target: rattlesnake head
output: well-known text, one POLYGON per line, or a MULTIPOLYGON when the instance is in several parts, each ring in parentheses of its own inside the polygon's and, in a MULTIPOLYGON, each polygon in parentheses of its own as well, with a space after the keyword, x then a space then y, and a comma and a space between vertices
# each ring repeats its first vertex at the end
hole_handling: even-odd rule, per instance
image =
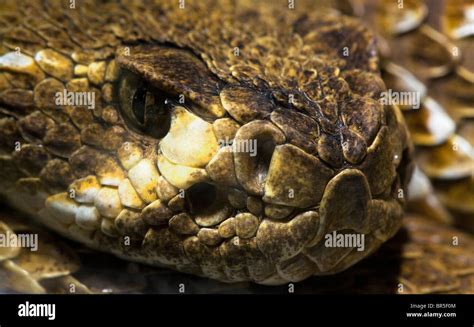
POLYGON ((7 4, 2 17, 18 23, 18 30, 2 29, 0 72, 2 194, 10 205, 25 212, 58 233, 102 251, 111 252, 128 259, 230 282, 248 280, 264 284, 277 284, 343 271, 374 251, 396 233, 401 223, 408 181, 412 172, 410 140, 399 107, 382 104, 378 98, 386 89, 379 73, 374 37, 360 22, 330 10, 305 12, 303 5, 292 9, 254 1, 190 3, 184 9, 169 1, 134 3, 125 6, 85 2, 73 10, 61 4, 44 7, 35 2, 16 13, 15 3, 7 4), (335 232, 342 235, 364 235, 364 249, 330 246, 324 241, 335 232))

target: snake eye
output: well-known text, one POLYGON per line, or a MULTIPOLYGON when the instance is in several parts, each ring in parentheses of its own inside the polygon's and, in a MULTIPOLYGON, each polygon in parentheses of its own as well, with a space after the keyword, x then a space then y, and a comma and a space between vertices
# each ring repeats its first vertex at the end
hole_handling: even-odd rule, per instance
POLYGON ((119 83, 119 99, 121 112, 125 120, 132 128, 155 138, 163 138, 168 132, 170 127, 171 117, 171 112, 170 108, 172 95, 155 88, 151 86, 134 74, 128 71, 124 71, 119 83))
POLYGON ((145 108, 147 101, 148 90, 144 87, 142 87, 137 89, 136 90, 133 96, 132 103, 132 111, 135 118, 140 124, 144 124, 145 122, 145 108))

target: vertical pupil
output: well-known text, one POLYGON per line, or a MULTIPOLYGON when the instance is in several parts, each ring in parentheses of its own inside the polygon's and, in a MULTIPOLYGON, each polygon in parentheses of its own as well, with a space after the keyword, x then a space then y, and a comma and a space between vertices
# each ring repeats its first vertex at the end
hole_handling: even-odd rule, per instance
POLYGON ((147 89, 144 87, 139 87, 134 94, 132 101, 132 109, 135 117, 140 124, 144 124, 145 120, 145 111, 146 101, 147 89))

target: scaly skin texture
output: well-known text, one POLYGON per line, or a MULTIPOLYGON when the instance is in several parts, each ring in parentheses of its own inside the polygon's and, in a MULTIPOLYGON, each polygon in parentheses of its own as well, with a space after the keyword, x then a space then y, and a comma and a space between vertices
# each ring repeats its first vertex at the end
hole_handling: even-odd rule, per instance
MULTIPOLYGON (((4 248, 0 253, 0 291, 5 292, 48 293, 170 293, 183 293, 181 285, 185 285, 185 293, 263 293, 288 294, 290 287, 297 293, 361 293, 408 294, 431 293, 474 293, 474 241, 471 235, 421 216, 406 215, 403 225, 395 237, 384 243, 374 255, 341 273, 329 276, 308 278, 297 285, 285 285, 270 287, 261 286, 253 283, 222 283, 189 275, 182 274, 166 269, 159 269, 118 259, 106 254, 85 248, 78 244, 67 244, 57 236, 55 236, 23 219, 18 214, 2 210, 0 214, 0 220, 11 227, 10 232, 23 233, 38 233, 41 241, 38 252, 32 252, 28 249, 4 248), (457 237, 458 244, 453 246, 453 236, 457 237)), ((5 232, 4 225, 0 223, 0 231, 5 232)))
POLYGON ((455 225, 469 231, 474 231, 474 71, 474 36, 473 22, 468 13, 473 10, 474 3, 468 0, 440 1, 436 0, 416 1, 405 1, 401 9, 389 0, 375 1, 361 1, 353 0, 366 9, 360 7, 352 13, 364 16, 364 21, 377 36, 380 52, 382 56, 382 76, 388 88, 396 92, 404 91, 415 92, 420 95, 420 106, 416 107, 410 104, 401 106, 413 142, 416 147, 415 156, 418 167, 410 184, 409 192, 410 198, 409 209, 426 214, 436 220, 455 225))
POLYGON ((340 272, 370 254, 395 233, 400 226, 407 185, 411 172, 411 151, 404 121, 397 107, 381 105, 377 96, 386 89, 379 75, 374 38, 357 20, 300 4, 293 9, 285 2, 278 5, 251 1, 186 1, 183 9, 172 1, 107 3, 78 0, 74 9, 67 2, 30 2, 16 5, 14 1, 2 4, 0 32, 1 177, 0 191, 6 202, 63 235, 97 249, 137 261, 230 282, 250 280, 262 284, 277 284, 340 272), (365 234, 365 251, 350 247, 325 247, 325 235, 333 232, 365 234), (76 104, 58 105, 55 98, 65 91, 94 93, 95 109, 76 104), (230 141, 244 148, 239 150, 225 145, 230 141))

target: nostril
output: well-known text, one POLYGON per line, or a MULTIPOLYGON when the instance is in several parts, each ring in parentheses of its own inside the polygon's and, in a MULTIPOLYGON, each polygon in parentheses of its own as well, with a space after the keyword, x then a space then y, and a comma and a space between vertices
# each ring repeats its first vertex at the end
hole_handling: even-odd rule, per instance
POLYGON ((217 198, 217 193, 216 188, 214 185, 207 183, 197 183, 189 188, 186 192, 186 202, 189 212, 193 214, 199 214, 205 211, 211 207, 216 202, 217 198))
POLYGON ((258 120, 249 123, 241 127, 237 133, 234 141, 238 147, 234 151, 234 160, 236 176, 238 181, 246 191, 254 195, 263 195, 264 182, 267 175, 270 164, 275 147, 285 141, 285 136, 275 125, 267 121, 258 120))
POLYGON ((264 135, 255 141, 257 145, 256 149, 255 164, 258 177, 258 182, 263 183, 267 175, 271 160, 276 144, 271 135, 264 135))

